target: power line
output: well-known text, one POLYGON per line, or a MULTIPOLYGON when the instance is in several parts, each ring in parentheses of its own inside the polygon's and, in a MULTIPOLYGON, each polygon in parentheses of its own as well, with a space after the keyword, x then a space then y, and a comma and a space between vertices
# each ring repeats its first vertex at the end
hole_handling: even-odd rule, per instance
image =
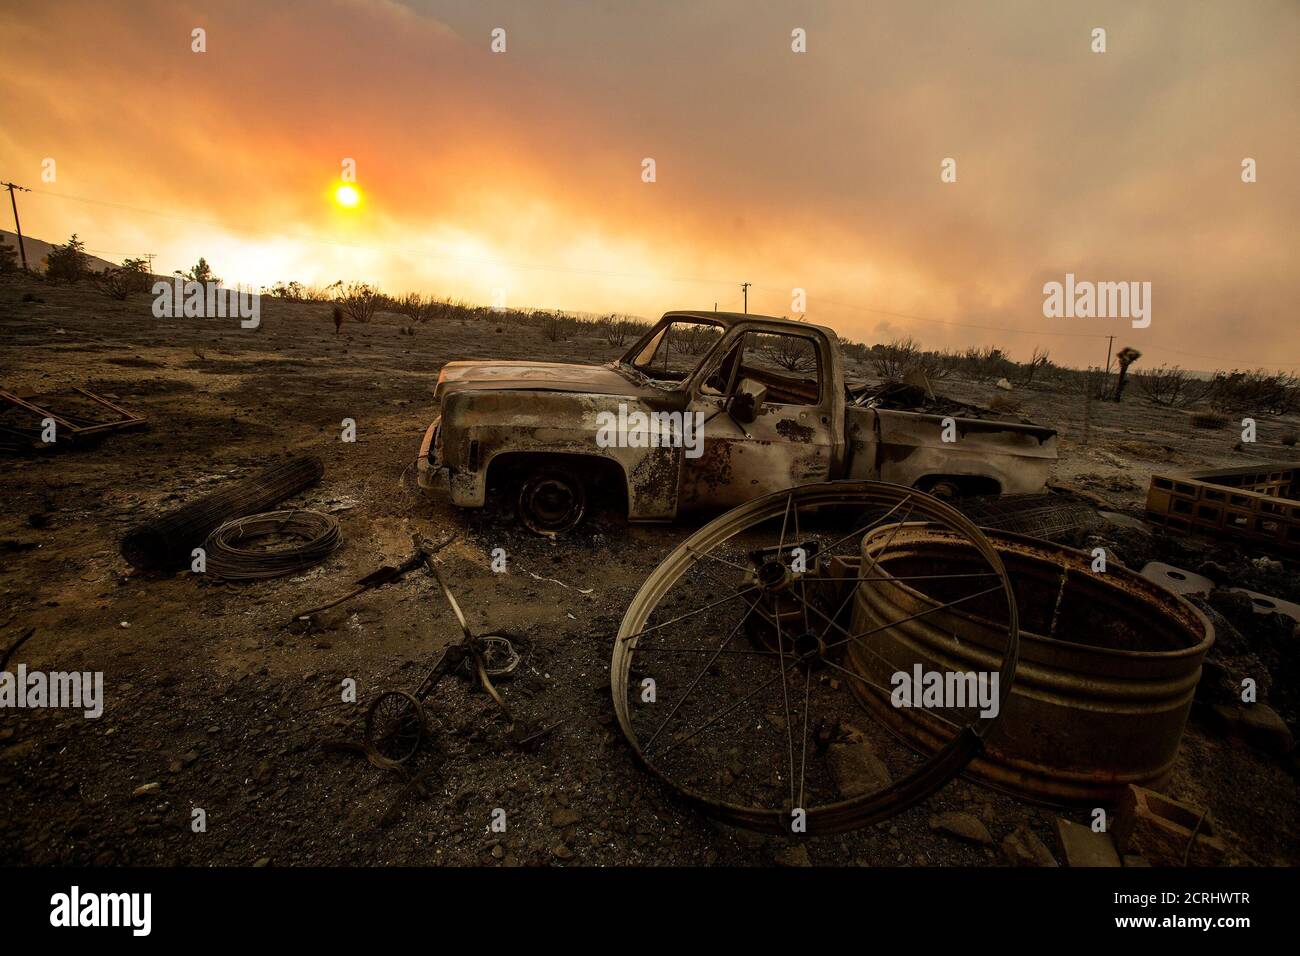
POLYGON ((1049 335, 1073 337, 1104 338, 1107 334, 1099 333, 1067 332, 991 326, 959 322, 943 319, 938 319, 862 306, 858 306, 818 297, 817 301, 835 307, 853 311, 884 315, 900 319, 972 329, 1031 335, 1049 335))
MULTIPOLYGON (((361 243, 324 238, 308 234, 275 232, 114 202, 44 190, 24 189, 36 196, 46 196, 125 210, 232 232, 313 243, 330 246, 396 253, 415 253, 448 261, 594 276, 707 285, 731 285, 733 280, 689 276, 655 275, 520 261, 467 256, 431 249, 388 244, 361 243)), ((856 312, 888 316, 909 321, 943 325, 949 327, 1023 335, 1075 338, 1113 338, 1110 334, 1029 329, 958 322, 845 303, 819 297, 818 301, 833 307, 856 312)), ((1265 362, 1197 354, 1145 343, 1147 349, 1220 363, 1229 362, 1246 365, 1300 366, 1300 362, 1265 362)), ((783 293, 788 290, 746 282, 742 286, 746 313, 749 287, 783 293)))
MULTIPOLYGON (((1115 335, 1108 333, 1089 333, 993 326, 959 322, 848 304, 818 297, 818 302, 838 308, 865 313, 876 314, 912 321, 943 325, 958 328, 981 330, 1033 336, 1048 336, 1115 339, 1115 335)), ((1279 367, 1300 367, 1300 361, 1262 361, 1200 354, 1174 349, 1152 343, 1142 343, 1145 349, 1220 363, 1233 363, 1241 365, 1271 365, 1279 367)), ((784 293, 784 289, 762 286, 754 287, 784 293)))

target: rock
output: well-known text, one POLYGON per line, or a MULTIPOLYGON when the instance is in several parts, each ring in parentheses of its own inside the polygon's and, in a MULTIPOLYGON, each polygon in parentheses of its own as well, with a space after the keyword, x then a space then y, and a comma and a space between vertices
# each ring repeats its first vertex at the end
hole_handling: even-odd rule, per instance
POLYGON ((5 762, 21 760, 38 750, 39 744, 36 738, 32 737, 6 748, 0 752, 0 762, 5 762))
POLYGON ((551 851, 556 858, 565 861, 573 859, 575 854, 565 843, 558 843, 551 851))
POLYGON ((1013 867, 1055 867, 1059 865, 1043 842, 1026 826, 1020 825, 1002 841, 1001 847, 1008 864, 1013 867))
POLYGON ((947 834, 966 841, 982 845, 991 845, 993 841, 992 837, 984 823, 974 815, 967 813, 950 811, 931 817, 929 821, 930 829, 947 834))
POLYGON ((253 863, 253 868, 264 868, 269 866, 271 862, 271 857, 267 856, 263 856, 253 863))
POLYGON ((1221 584, 1232 580, 1232 574, 1225 566, 1220 563, 1212 561, 1204 561, 1196 570, 1198 574, 1209 578, 1217 584, 1221 584))
POLYGON ((1220 704, 1213 707, 1213 716, 1221 728, 1230 735, 1238 737, 1266 752, 1276 754, 1285 754, 1292 749, 1293 739, 1289 728, 1283 719, 1269 705, 1258 703, 1237 706, 1220 704))
POLYGON ((1120 867, 1119 856, 1109 834, 1095 832, 1089 827, 1056 817, 1057 836, 1066 864, 1071 867, 1120 867))
POLYGON ((1013 390, 1013 386, 1007 378, 1001 378, 996 383, 997 388, 1005 391, 1009 391, 1013 390))
POLYGON ((505 848, 499 843, 492 847, 491 854, 494 859, 500 860, 505 858, 506 854, 505 848))
POLYGON ((351 611, 340 607, 337 607, 313 614, 309 622, 311 633, 318 633, 338 630, 346 624, 351 611))
POLYGON ((827 757, 834 782, 841 796, 846 799, 881 790, 892 782, 889 770, 876 755, 868 742, 862 741, 832 744, 827 751, 827 757))
POLYGON ((1244 723, 1247 729, 1247 739, 1262 749, 1275 754, 1284 754, 1289 752, 1293 745, 1293 738, 1289 727, 1280 715, 1268 705, 1257 702, 1244 707, 1244 723))
POLYGON ((568 808, 558 808, 552 811, 551 818, 551 826, 562 829, 574 825, 582 820, 582 814, 575 810, 568 808))
POLYGON ((139 797, 159 792, 161 789, 161 783, 157 782, 150 782, 142 785, 134 789, 132 793, 132 797, 139 797))
POLYGON ((712 826, 721 834, 728 837, 741 847, 751 850, 761 848, 766 842, 766 837, 753 831, 731 826, 715 821, 710 821, 712 826))
POLYGON ((1129 785, 1122 797, 1112 832, 1119 851, 1128 855, 1142 856, 1151 866, 1184 866, 1184 858, 1189 865, 1224 866, 1227 849, 1207 811, 1136 785, 1129 785))
POLYGON ((807 847, 803 844, 797 844, 792 846, 785 847, 774 855, 773 860, 777 865, 787 867, 808 867, 812 865, 808 854, 807 847))

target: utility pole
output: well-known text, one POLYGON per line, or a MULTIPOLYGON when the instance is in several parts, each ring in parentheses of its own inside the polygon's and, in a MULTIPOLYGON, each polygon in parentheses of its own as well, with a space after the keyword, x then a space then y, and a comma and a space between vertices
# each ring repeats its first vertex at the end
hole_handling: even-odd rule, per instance
POLYGON ((11 182, 0 183, 9 190, 15 223, 15 229, 18 239, 19 248, 23 270, 27 272, 28 268, 25 252, 25 246, 21 230, 15 196, 15 190, 24 191, 32 191, 25 187, 19 186, 11 182))
POLYGON ((148 274, 151 278, 154 275, 153 270, 153 261, 156 255, 152 253, 145 253, 144 257, 147 261, 148 274))
POLYGON ((1115 336, 1111 334, 1108 338, 1108 349, 1107 360, 1103 377, 1103 389, 1109 389, 1109 373, 1111 362, 1111 353, 1115 336))
POLYGON ((744 298, 744 313, 747 314, 747 293, 748 289, 752 284, 748 282, 743 282, 741 285, 744 298))

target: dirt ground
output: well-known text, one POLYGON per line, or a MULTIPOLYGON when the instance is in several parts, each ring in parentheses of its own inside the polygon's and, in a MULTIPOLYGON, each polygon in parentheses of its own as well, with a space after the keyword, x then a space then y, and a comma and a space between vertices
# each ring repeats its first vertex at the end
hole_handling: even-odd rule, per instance
MULTIPOLYGON (((0 862, 8 864, 271 864, 668 865, 731 864, 991 865, 1003 862, 997 843, 1023 823, 1055 851, 1054 812, 958 779, 928 801, 876 827, 799 844, 718 827, 677 803, 635 766, 613 720, 607 680, 612 638, 635 588, 691 527, 631 526, 607 516, 573 538, 552 542, 530 534, 496 511, 465 513, 416 494, 408 471, 433 410, 431 387, 443 362, 473 358, 605 361, 621 351, 593 338, 548 342, 539 330, 472 320, 415 326, 392 314, 335 334, 326 306, 263 300, 261 328, 243 331, 235 319, 155 319, 146 294, 120 304, 89 290, 16 279, 0 283, 0 385, 35 392, 83 384, 148 417, 148 430, 109 436, 90 448, 0 459, 0 650, 30 626, 37 630, 9 667, 105 672, 105 710, 98 720, 65 709, 0 711, 0 862), (508 632, 524 651, 524 664, 504 690, 514 709, 537 724, 564 723, 529 753, 512 748, 489 700, 460 680, 444 681, 431 706, 443 728, 440 770, 426 799, 402 799, 398 780, 351 755, 323 750, 322 739, 357 735, 365 703, 381 688, 414 686, 458 628, 430 578, 419 572, 329 613, 308 633, 285 627, 293 612, 337 596, 364 574, 409 555, 413 530, 435 539, 456 530, 462 537, 442 554, 442 569, 475 630, 508 632), (323 458, 325 480, 289 503, 336 514, 345 546, 308 573, 266 582, 226 585, 186 572, 164 577, 134 572, 118 553, 118 540, 131 525, 164 508, 298 452, 323 458), (962 842, 930 828, 930 817, 947 810, 968 812, 985 822, 994 845, 962 842), (510 555, 507 574, 493 573, 489 554, 500 546, 510 555), (339 700, 346 679, 356 680, 358 705, 339 700), (339 441, 344 418, 357 422, 356 443, 339 441), (488 828, 496 808, 507 811, 504 835, 488 828), (384 828, 379 819, 396 800, 401 818, 384 828), (206 811, 206 833, 191 828, 195 808, 206 811)), ((1025 415, 1062 431, 1056 480, 1099 495, 1117 510, 1137 515, 1153 470, 1296 458, 1278 439, 1297 423, 1262 419, 1258 444, 1234 451, 1238 432, 1193 429, 1185 412, 1148 408, 1134 394, 1124 404, 1092 404, 1087 445, 1078 397, 1018 389, 1025 415)), ((1240 859, 1268 865, 1300 863, 1300 801, 1293 763, 1229 740, 1194 715, 1169 791, 1208 808, 1240 859)), ((1116 528, 1111 543, 1119 559, 1139 568, 1152 556, 1231 566, 1249 556, 1206 541, 1170 541, 1116 528)), ((1259 589, 1298 601, 1294 565, 1254 580, 1259 589)), ((954 398, 987 404, 994 388, 947 381, 941 389, 954 398)), ((1280 692, 1294 674, 1290 649, 1274 677, 1280 692)))

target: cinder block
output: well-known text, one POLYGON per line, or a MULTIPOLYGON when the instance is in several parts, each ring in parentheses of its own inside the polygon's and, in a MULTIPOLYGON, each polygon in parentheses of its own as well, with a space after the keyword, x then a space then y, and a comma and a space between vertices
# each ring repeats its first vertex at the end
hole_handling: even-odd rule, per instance
POLYGON ((1220 837, 1207 811, 1135 785, 1129 785, 1122 798, 1112 830, 1115 844, 1121 853, 1140 855, 1153 866, 1182 866, 1186 855, 1187 864, 1198 866, 1219 866, 1224 864, 1227 848, 1220 837))

